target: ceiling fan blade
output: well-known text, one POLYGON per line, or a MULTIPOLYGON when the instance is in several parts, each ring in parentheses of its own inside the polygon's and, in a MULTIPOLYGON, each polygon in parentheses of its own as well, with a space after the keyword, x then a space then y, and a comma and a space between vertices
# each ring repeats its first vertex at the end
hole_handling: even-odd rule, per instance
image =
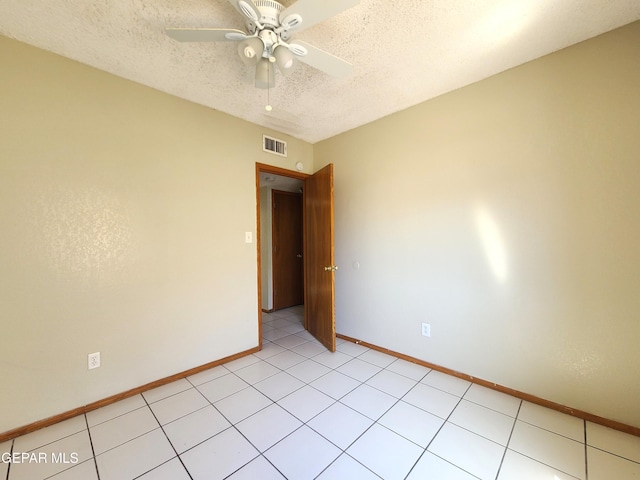
POLYGON ((244 15, 248 18, 255 22, 259 22, 261 15, 258 9, 255 5, 252 0, 228 0, 240 13, 244 15))
POLYGON ((288 30, 292 30, 301 31, 354 6, 360 3, 360 0, 326 0, 322 1, 314 0, 298 0, 297 2, 282 11, 279 16, 280 22, 288 30))
POLYGON ((176 40, 183 42, 200 42, 223 41, 238 41, 247 38, 246 33, 239 30, 231 29, 205 28, 166 28, 165 33, 176 40))
POLYGON ((353 66, 349 63, 329 53, 302 41, 297 41, 294 43, 290 44, 290 49, 296 56, 298 60, 326 73, 339 78, 344 77, 350 74, 353 66), (301 49, 296 48, 298 45, 308 52, 300 56, 301 49))

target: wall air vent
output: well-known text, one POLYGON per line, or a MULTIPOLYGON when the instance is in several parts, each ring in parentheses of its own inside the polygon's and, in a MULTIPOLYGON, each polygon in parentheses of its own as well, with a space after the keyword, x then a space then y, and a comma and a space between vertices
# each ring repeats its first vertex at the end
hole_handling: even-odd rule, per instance
POLYGON ((263 135, 263 151, 286 157, 287 157, 287 142, 270 137, 266 135, 263 135))

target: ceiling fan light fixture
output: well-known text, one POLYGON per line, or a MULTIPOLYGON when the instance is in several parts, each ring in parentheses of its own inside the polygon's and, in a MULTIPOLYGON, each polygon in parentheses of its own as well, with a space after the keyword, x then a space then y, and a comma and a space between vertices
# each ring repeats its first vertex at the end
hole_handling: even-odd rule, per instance
POLYGON ((261 58, 264 50, 264 46, 263 41, 256 37, 251 37, 253 38, 248 38, 238 44, 238 52, 244 64, 248 66, 252 66, 257 64, 261 58))
POLYGON ((294 62, 294 58, 292 53, 289 49, 284 46, 279 46, 275 48, 273 53, 276 62, 281 72, 285 75, 289 73, 293 70, 294 62))
POLYGON ((255 84, 256 88, 266 89, 275 87, 275 70, 267 59, 261 58, 256 66, 255 80, 255 84))

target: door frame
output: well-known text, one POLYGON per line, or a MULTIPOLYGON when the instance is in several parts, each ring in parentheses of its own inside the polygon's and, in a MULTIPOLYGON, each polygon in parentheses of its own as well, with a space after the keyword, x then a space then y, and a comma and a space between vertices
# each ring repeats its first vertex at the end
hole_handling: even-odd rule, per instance
MULTIPOLYGON (((298 179, 304 181, 312 175, 283 168, 256 162, 256 168, 255 172, 256 180, 256 199, 257 221, 256 231, 257 265, 258 315, 258 330, 259 340, 258 347, 262 349, 262 270, 261 264, 262 260, 261 255, 261 225, 260 202, 260 173, 268 173, 298 179)), ((303 245, 306 245, 306 238, 304 208, 303 209, 303 245)), ((307 292, 306 281, 304 287, 304 297, 306 303, 307 292)), ((306 276, 306 266, 303 262, 303 276, 306 276)), ((305 203, 305 190, 303 187, 303 206, 305 203)), ((306 329, 306 316, 303 323, 306 329)))

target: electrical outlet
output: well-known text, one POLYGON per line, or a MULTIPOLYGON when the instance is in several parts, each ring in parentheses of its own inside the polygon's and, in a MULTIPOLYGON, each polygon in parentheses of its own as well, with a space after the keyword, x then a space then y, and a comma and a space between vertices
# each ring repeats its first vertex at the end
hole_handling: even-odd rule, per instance
POLYGON ((88 354, 88 368, 89 370, 101 367, 100 352, 96 352, 94 353, 88 354))
POLYGON ((430 328, 430 324, 422 322, 424 323, 421 324, 422 328, 422 336, 429 337, 431 336, 430 328))

